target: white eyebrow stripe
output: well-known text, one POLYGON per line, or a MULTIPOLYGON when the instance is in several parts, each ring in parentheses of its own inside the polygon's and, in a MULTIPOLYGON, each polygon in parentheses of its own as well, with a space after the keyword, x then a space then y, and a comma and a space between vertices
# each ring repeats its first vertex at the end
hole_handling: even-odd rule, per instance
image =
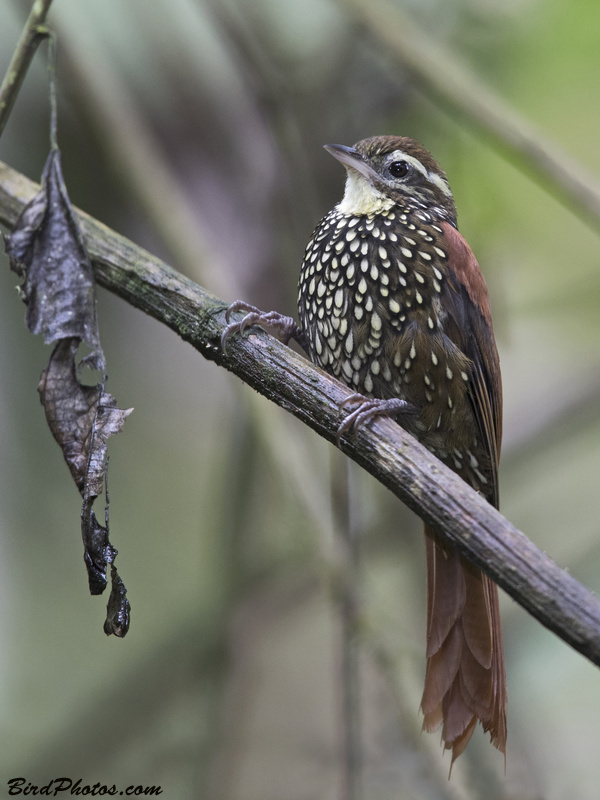
POLYGON ((447 196, 451 196, 451 191, 447 182, 435 172, 428 172, 422 163, 416 158, 400 150, 396 150, 391 155, 390 161, 403 160, 423 174, 428 181, 436 186, 447 196))
POLYGON ((414 167, 426 177, 429 178, 429 176, 425 168, 421 162, 416 158, 400 150, 395 150, 388 159, 390 163, 397 160, 406 161, 410 165, 414 167))

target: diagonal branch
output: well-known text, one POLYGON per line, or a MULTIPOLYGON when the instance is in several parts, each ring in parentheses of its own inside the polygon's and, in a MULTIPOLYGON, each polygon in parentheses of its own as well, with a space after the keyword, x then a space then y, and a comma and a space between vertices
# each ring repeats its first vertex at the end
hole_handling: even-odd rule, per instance
MULTIPOLYGON (((487 573, 524 608, 578 651, 600 666, 600 600, 548 557, 487 502, 399 426, 389 420, 379 420, 342 440, 342 450, 380 481, 428 523, 432 525, 467 558, 487 573)), ((273 338, 260 332, 231 340, 227 353, 221 352, 220 337, 224 327, 226 303, 142 249, 84 213, 78 211, 98 282, 175 331, 208 359, 236 374, 253 388, 294 415, 330 442, 335 442, 340 403, 350 394, 348 389, 273 338)), ((0 163, 0 221, 10 227, 38 187, 20 174, 0 163)))

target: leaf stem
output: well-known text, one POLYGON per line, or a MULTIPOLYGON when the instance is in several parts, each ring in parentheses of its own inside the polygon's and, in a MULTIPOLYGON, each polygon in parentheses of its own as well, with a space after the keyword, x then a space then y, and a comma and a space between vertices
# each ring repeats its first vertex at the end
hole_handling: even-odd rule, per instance
POLYGON ((47 34, 49 39, 48 44, 48 65, 49 87, 50 119, 50 144, 52 150, 58 150, 57 129, 57 104, 56 81, 57 38, 53 31, 48 31, 47 34))

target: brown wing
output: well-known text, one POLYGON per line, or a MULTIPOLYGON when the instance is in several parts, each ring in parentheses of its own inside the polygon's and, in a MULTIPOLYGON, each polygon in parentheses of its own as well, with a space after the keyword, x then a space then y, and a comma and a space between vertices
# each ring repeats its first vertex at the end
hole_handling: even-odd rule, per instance
POLYGON ((498 508, 498 466, 502 434, 502 395, 499 359, 492 327, 488 291, 475 256, 460 233, 448 223, 442 223, 450 269, 450 282, 451 288, 446 306, 450 319, 446 332, 474 364, 474 371, 469 386, 469 394, 480 437, 489 455, 492 475, 492 488, 487 499, 498 508))

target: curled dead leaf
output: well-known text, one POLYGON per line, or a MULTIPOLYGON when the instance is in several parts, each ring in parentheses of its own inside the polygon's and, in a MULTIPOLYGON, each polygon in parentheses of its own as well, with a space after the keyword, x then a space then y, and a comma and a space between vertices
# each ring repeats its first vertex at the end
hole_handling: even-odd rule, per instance
POLYGON ((107 566, 111 565, 112 589, 107 608, 105 633, 124 637, 129 625, 130 608, 124 585, 114 565, 117 550, 109 542, 108 497, 106 492, 105 525, 99 522, 92 508, 96 499, 106 489, 107 441, 110 436, 121 431, 125 420, 131 411, 117 408, 114 398, 105 391, 106 373, 105 360, 100 341, 97 316, 95 282, 91 263, 62 177, 60 151, 53 147, 44 168, 42 189, 24 209, 7 241, 7 251, 12 269, 23 279, 21 293, 26 305, 26 324, 33 333, 41 333, 46 343, 56 343, 48 363, 40 378, 38 389, 50 430, 61 449, 72 476, 83 498, 81 525, 85 561, 91 594, 101 594, 107 586, 107 566), (96 386, 81 384, 79 373, 83 364, 100 372, 103 378, 96 386), (90 354, 77 363, 77 350, 83 342, 91 349, 90 354))

